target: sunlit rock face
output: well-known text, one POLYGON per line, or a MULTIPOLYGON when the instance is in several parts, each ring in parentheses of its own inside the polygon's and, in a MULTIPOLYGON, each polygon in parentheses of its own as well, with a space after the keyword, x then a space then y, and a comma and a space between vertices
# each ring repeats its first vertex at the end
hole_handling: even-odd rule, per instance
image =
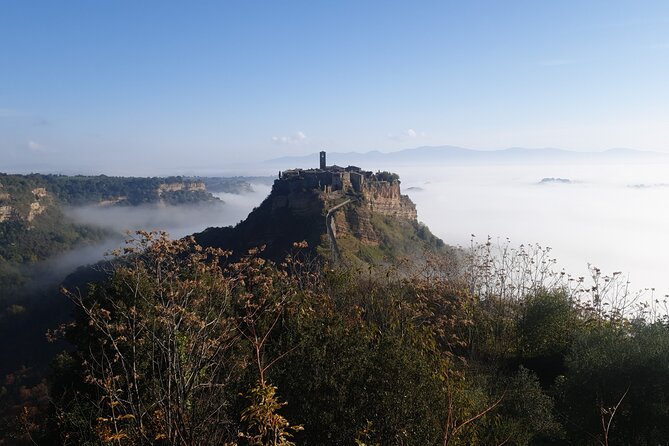
POLYGON ((0 206, 0 223, 3 222, 8 221, 14 215, 15 211, 13 207, 5 205, 6 206, 0 206))
POLYGON ((413 220, 417 220, 417 213, 415 204, 405 195, 401 195, 400 188, 400 182, 396 180, 392 182, 380 181, 366 183, 362 192, 366 206, 373 212, 388 216, 413 220))

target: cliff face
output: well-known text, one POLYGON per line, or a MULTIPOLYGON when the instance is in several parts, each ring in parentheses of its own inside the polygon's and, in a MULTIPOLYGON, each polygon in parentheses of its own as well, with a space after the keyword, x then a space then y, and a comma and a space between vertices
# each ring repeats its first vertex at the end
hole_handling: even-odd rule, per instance
POLYGON ((202 182, 175 182, 173 183, 164 183, 159 185, 157 189, 158 196, 162 196, 165 192, 189 191, 187 192, 202 191, 206 191, 206 185, 202 182))
POLYGON ((15 210, 12 206, 2 205, 4 206, 0 206, 0 223, 10 220, 13 216, 15 212, 15 210))
POLYGON ((310 188, 306 188, 298 182, 285 182, 277 181, 274 185, 271 193, 267 198, 273 215, 280 213, 287 213, 297 218, 314 218, 323 215, 323 211, 325 204, 319 191, 310 188))
POLYGON ((402 259, 409 259, 412 263, 424 261, 425 253, 449 255, 450 249, 439 239, 432 234, 427 227, 417 221, 415 206, 408 197, 402 196, 389 197, 383 194, 374 199, 351 203, 337 210, 332 220, 334 228, 337 255, 345 264, 357 266, 389 264, 398 265, 402 259))
POLYGON ((271 195, 242 222, 235 227, 210 228, 194 236, 201 245, 233 250, 235 258, 243 255, 251 248, 265 246, 264 257, 279 261, 292 251, 295 242, 307 241, 311 251, 331 258, 335 257, 352 265, 365 264, 393 263, 402 258, 421 258, 425 250, 440 251, 444 246, 443 242, 433 236, 425 226, 417 222, 416 207, 407 196, 401 195, 399 181, 382 181, 370 182, 358 193, 341 190, 332 192, 327 188, 320 190, 304 181, 294 180, 276 180, 271 195), (328 222, 330 226, 330 235, 327 226, 328 222), (333 251, 340 252, 336 256, 333 251))
POLYGON ((11 195, 5 191, 4 186, 0 183, 0 223, 7 221, 12 217, 15 211, 13 207, 9 205, 11 199, 11 195))
POLYGON ((40 215, 46 211, 49 205, 51 200, 45 188, 36 188, 31 191, 33 195, 35 201, 30 203, 30 207, 26 218, 28 222, 32 222, 36 216, 40 215))
POLYGON ((0 223, 10 220, 23 220, 32 223, 36 217, 45 212, 53 203, 53 197, 47 192, 45 188, 40 187, 32 189, 28 195, 29 199, 13 203, 11 195, 0 188, 0 223))
POLYGON ((249 249, 264 246, 263 256, 279 262, 292 250, 295 242, 307 241, 310 250, 315 251, 326 231, 325 222, 324 200, 318 190, 295 187, 275 183, 271 194, 243 221, 234 227, 213 227, 194 235, 197 242, 202 245, 222 248, 233 251, 233 259, 245 255, 249 249))
POLYGON ((338 239, 349 236, 353 237, 358 240, 363 244, 368 245, 373 245, 378 246, 380 242, 380 238, 374 230, 371 220, 371 212, 366 208, 355 204, 347 207, 336 213, 333 219, 334 225, 333 231, 338 239))
POLYGON ((362 190, 362 195, 365 203, 370 211, 386 216, 411 220, 417 220, 417 213, 415 205, 407 195, 401 195, 399 181, 388 182, 384 181, 370 182, 365 184, 362 190))

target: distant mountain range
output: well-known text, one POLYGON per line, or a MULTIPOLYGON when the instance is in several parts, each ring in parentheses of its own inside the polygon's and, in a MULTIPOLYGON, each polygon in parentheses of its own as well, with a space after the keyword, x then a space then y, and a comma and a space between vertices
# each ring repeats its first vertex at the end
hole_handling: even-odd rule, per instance
MULTIPOLYGON (((453 146, 424 146, 386 153, 378 151, 361 152, 328 152, 328 165, 336 164, 344 166, 351 165, 367 166, 372 165, 420 165, 440 163, 457 164, 519 164, 606 162, 643 162, 658 159, 663 159, 669 161, 669 154, 664 153, 621 148, 611 149, 599 152, 589 151, 574 151, 552 148, 529 149, 525 148, 511 148, 500 150, 476 150, 453 146)), ((308 155, 282 157, 269 160, 264 163, 283 168, 297 167, 318 166, 318 153, 308 155)))

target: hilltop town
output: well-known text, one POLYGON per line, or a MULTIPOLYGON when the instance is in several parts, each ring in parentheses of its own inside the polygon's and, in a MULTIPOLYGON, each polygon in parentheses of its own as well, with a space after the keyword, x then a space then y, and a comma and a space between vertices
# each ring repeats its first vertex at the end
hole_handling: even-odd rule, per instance
POLYGON ((408 219, 413 221, 417 219, 415 204, 405 195, 401 195, 399 175, 388 172, 378 172, 366 171, 356 166, 341 167, 336 165, 327 166, 327 153, 321 150, 319 168, 303 169, 297 168, 279 172, 279 178, 274 185, 274 192, 281 194, 287 194, 312 190, 318 190, 323 199, 333 201, 346 196, 354 197, 371 210, 383 215, 408 219))

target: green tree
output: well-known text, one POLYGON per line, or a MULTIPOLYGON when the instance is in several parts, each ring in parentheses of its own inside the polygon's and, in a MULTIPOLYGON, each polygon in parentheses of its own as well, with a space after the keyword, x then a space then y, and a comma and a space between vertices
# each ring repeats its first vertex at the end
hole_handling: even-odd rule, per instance
POLYGON ((556 384, 558 404, 571 438, 577 441, 605 444, 628 444, 643 445, 664 444, 669 436, 669 429, 664 421, 669 417, 669 371, 666 366, 669 362, 669 329, 662 323, 649 324, 641 320, 621 324, 599 321, 577 337, 575 344, 567 359, 567 370, 556 384))
POLYGON ((125 257, 114 263, 110 281, 93 287, 87 295, 72 291, 64 291, 79 310, 78 324, 70 331, 70 338, 76 343, 78 360, 85 364, 83 380, 90 385, 91 400, 95 402, 95 429, 102 442, 150 444, 157 439, 172 445, 199 444, 214 444, 217 439, 229 437, 234 424, 226 411, 225 384, 233 370, 244 366, 244 358, 235 351, 238 336, 232 313, 232 295, 230 281, 225 278, 219 264, 223 252, 203 249, 187 240, 171 241, 163 234, 141 232, 133 244, 125 249, 125 257))

